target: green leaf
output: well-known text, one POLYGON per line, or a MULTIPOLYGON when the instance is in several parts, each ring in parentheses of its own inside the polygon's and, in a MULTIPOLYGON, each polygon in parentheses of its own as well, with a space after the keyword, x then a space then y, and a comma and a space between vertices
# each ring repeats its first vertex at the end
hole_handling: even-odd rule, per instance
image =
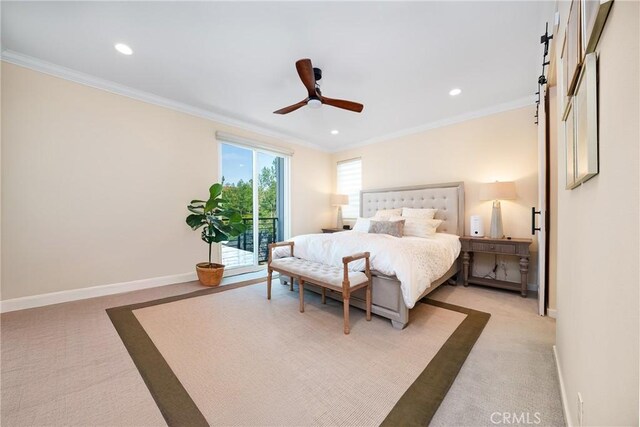
POLYGON ((230 225, 233 231, 233 235, 234 237, 239 235, 243 233, 247 230, 247 226, 243 224, 235 223, 230 225))
POLYGON ((218 203, 216 199, 209 199, 206 204, 204 208, 204 209, 205 212, 209 212, 214 209, 218 206, 218 203))
POLYGON ((190 206, 192 205, 186 207, 191 212, 195 213, 196 214, 203 214, 204 212, 204 207, 200 206, 190 206))
POLYGON ((228 212, 227 211, 228 215, 226 215, 229 220, 229 222, 235 223, 242 222, 242 216, 237 212, 228 212))
POLYGON ((214 242, 214 238, 215 236, 208 233, 206 228, 202 231, 201 235, 201 239, 207 243, 210 244, 214 242))
POLYGON ((210 195, 210 199, 214 199, 221 195, 223 186, 219 183, 215 183, 210 187, 209 191, 210 195))
POLYGON ((202 200, 193 200, 189 203, 192 205, 197 203, 200 204, 205 204, 206 202, 202 200))
POLYGON ((213 241, 216 243, 220 243, 221 242, 230 240, 230 237, 228 236, 223 233, 220 233, 215 236, 213 241))
POLYGON ((242 220, 242 216, 234 209, 229 208, 225 209, 222 209, 219 214, 221 216, 227 218, 233 222, 243 221, 242 220))
POLYGON ((186 223, 194 230, 195 230, 206 224, 206 218, 204 215, 200 214, 190 214, 186 219, 186 223))

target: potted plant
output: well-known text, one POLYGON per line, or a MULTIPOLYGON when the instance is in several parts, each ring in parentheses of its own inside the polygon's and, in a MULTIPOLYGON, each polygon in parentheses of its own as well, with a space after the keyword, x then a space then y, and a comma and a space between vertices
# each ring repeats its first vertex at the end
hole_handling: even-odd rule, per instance
POLYGON ((243 222, 241 214, 234 209, 224 207, 225 202, 222 197, 222 187, 221 183, 215 183, 209 189, 209 200, 192 200, 187 208, 192 213, 186 218, 186 222, 194 231, 202 227, 201 239, 208 244, 209 248, 208 262, 198 263, 196 269, 200 283, 206 286, 218 286, 221 282, 224 269, 224 265, 211 262, 213 243, 218 243, 229 240, 245 232, 247 227, 243 222))

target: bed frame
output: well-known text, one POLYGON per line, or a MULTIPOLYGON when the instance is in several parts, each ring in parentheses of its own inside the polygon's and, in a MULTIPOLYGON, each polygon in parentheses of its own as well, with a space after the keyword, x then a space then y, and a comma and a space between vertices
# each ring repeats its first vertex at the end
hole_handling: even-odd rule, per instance
MULTIPOLYGON (((360 216, 365 218, 374 216, 377 210, 406 207, 413 208, 427 208, 438 209, 435 218, 443 220, 437 231, 464 236, 464 183, 460 182, 360 191, 360 216)), ((383 317, 390 319, 394 328, 399 329, 405 328, 409 321, 409 310, 403 301, 399 280, 394 276, 387 276, 372 270, 372 293, 373 299, 372 312, 383 317)), ((419 298, 422 298, 450 279, 460 271, 460 263, 458 258, 443 276, 433 282, 419 298)), ((351 305, 362 309, 366 309, 364 290, 354 292, 351 296, 351 305)), ((338 300, 343 299, 339 294, 327 293, 328 297, 338 300)), ((309 283, 306 287, 319 293, 321 289, 309 283)), ((280 277, 284 284, 290 280, 286 277, 280 277)))

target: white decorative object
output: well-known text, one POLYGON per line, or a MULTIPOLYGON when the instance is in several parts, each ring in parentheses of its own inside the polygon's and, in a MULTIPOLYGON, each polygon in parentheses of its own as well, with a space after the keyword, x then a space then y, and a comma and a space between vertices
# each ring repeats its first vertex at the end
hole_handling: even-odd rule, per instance
POLYGON ((484 184, 481 189, 480 194, 480 200, 493 200, 492 217, 491 221, 490 234, 491 238, 504 238, 500 201, 501 200, 508 200, 516 198, 515 186, 515 182, 497 182, 484 184))
POLYGON ((341 229, 343 228, 342 205, 349 205, 349 196, 346 194, 333 194, 331 197, 331 205, 338 208, 337 213, 336 228, 341 229))
POLYGON ((474 215, 470 217, 470 230, 471 236, 476 237, 484 237, 484 228, 482 219, 480 215, 474 215))

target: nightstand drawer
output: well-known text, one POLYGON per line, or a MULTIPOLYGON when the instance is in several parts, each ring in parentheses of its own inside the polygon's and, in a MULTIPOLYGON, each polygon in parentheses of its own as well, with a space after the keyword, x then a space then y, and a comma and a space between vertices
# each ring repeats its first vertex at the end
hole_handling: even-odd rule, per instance
POLYGON ((516 254, 516 249, 515 245, 510 244, 506 244, 486 242, 470 241, 470 251, 485 252, 497 253, 510 254, 516 254))

